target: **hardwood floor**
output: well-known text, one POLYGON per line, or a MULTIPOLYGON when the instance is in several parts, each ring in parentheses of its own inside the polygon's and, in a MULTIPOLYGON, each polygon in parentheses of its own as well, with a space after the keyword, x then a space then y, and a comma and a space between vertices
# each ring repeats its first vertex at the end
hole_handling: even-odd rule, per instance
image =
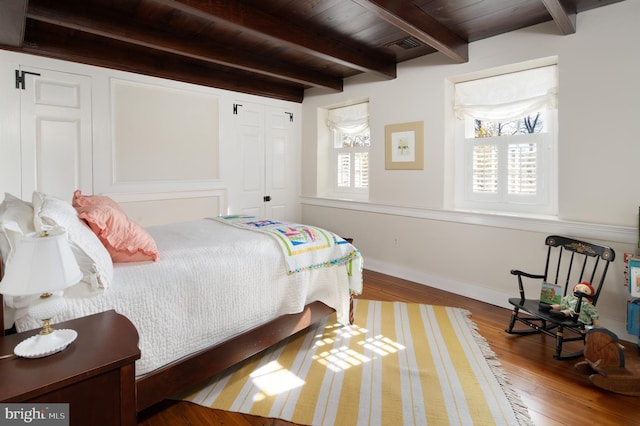
MULTIPOLYGON (((529 409, 531 418, 536 425, 636 425, 640 423, 640 397, 627 396, 604 391, 592 385, 587 376, 574 368, 575 361, 558 361, 552 358, 554 350, 554 340, 548 336, 540 335, 520 337, 509 335, 504 332, 510 317, 509 310, 418 284, 370 271, 364 271, 364 293, 360 298, 453 306, 469 310, 480 334, 485 337, 496 354, 513 386, 529 409)), ((191 403, 167 401, 150 409, 139 416, 138 426, 221 425, 267 425, 280 426, 293 424, 275 419, 268 419, 204 408, 191 403)), ((636 343, 625 342, 625 357, 627 368, 637 372, 640 378, 640 351, 636 343)))

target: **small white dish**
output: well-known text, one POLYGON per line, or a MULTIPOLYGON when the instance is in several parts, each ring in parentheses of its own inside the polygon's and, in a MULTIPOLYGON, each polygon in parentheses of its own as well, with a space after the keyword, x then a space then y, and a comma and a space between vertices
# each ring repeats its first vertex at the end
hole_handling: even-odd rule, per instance
POLYGON ((20 342, 14 349, 15 355, 26 358, 38 358, 47 356, 63 350, 77 338, 77 331, 69 329, 60 329, 46 335, 37 334, 20 342))

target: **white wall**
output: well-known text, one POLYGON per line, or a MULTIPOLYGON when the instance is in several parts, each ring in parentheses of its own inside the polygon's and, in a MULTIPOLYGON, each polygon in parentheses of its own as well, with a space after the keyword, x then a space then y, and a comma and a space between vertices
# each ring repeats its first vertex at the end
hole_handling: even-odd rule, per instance
POLYGON ((537 272, 542 266, 544 235, 562 233, 603 242, 615 249, 617 257, 598 305, 604 324, 627 340, 634 340, 625 332, 626 290, 624 284, 622 256, 624 252, 635 252, 640 187, 634 183, 640 151, 635 128, 640 111, 637 100, 640 96, 638 45, 640 41, 640 0, 628 0, 577 15, 577 34, 561 36, 553 21, 470 44, 468 64, 453 64, 439 53, 398 65, 397 79, 382 82, 367 76, 348 79, 342 94, 310 89, 303 102, 302 157, 303 221, 331 229, 343 235, 352 236, 364 255, 366 267, 481 299, 502 306, 507 306, 506 299, 516 293, 516 284, 508 270, 516 268, 537 272), (532 219, 524 220, 506 216, 469 214, 451 211, 453 181, 452 132, 448 79, 497 67, 555 56, 559 65, 559 218, 555 220, 532 219), (359 98, 369 98, 372 142, 370 157, 370 203, 333 202, 316 198, 316 188, 327 166, 319 161, 317 109, 359 98), (425 167, 423 171, 384 170, 384 125, 412 121, 425 121, 425 167))
MULTIPOLYGON (((250 103, 268 108, 283 108, 292 112, 296 120, 294 134, 300 136, 301 104, 238 93, 180 82, 35 56, 0 50, 0 202, 5 191, 29 200, 32 188, 26 188, 21 179, 25 171, 21 169, 21 143, 20 90, 15 88, 14 71, 22 66, 88 76, 91 82, 91 141, 93 178, 89 185, 94 194, 107 194, 123 204, 123 208, 143 226, 230 212, 235 213, 242 210, 242 158, 234 131, 233 103, 250 103), (145 128, 136 126, 137 133, 133 136, 131 123, 126 122, 117 103, 127 99, 117 91, 125 86, 134 88, 137 102, 142 97, 147 97, 147 103, 142 105, 143 113, 137 122, 145 118, 149 131, 145 140, 145 128), (153 133, 153 120, 158 121, 160 114, 176 115, 179 108, 191 116, 200 116, 197 127, 190 123, 189 128, 167 125, 168 118, 163 118, 162 134, 153 133), (165 108, 159 113, 151 114, 150 102, 159 102, 164 103, 175 102, 179 107, 165 108), (144 159, 132 163, 127 161, 134 156, 144 159), (150 211, 163 210, 151 218, 150 211), (211 115, 211 121, 207 122, 203 114, 211 115), (173 140, 177 145, 165 146, 173 140), (123 130, 129 139, 122 137, 123 130), (178 130, 181 134, 169 134, 178 130)), ((296 166, 294 176, 287 174, 294 196, 299 195, 299 137, 290 150, 294 153, 296 166)), ((66 192, 70 201, 73 189, 66 192)))

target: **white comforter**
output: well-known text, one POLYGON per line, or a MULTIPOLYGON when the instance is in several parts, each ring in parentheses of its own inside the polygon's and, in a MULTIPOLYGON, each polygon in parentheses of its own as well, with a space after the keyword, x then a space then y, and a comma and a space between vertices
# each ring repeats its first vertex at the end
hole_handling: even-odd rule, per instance
MULTIPOLYGON (((274 239, 266 235, 236 228, 211 220, 201 220, 147 228, 159 248, 158 262, 122 263, 114 265, 114 279, 111 288, 90 297, 66 297, 69 309, 55 318, 56 322, 113 309, 129 318, 137 328, 140 338, 141 359, 136 362, 136 374, 140 376, 187 355, 262 324, 280 315, 300 312, 307 303, 320 301, 335 309, 341 322, 347 323, 349 306, 349 279, 345 264, 310 270, 288 275, 285 271, 283 255, 274 239)), ((27 315, 15 322, 19 331, 40 327, 27 315)))

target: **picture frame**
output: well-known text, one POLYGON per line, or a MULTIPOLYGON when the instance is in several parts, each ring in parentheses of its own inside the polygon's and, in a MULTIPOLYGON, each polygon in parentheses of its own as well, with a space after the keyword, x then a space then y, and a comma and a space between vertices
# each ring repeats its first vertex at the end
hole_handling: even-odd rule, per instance
POLYGON ((385 125, 385 169, 390 170, 424 170, 424 126, 422 121, 385 125))

